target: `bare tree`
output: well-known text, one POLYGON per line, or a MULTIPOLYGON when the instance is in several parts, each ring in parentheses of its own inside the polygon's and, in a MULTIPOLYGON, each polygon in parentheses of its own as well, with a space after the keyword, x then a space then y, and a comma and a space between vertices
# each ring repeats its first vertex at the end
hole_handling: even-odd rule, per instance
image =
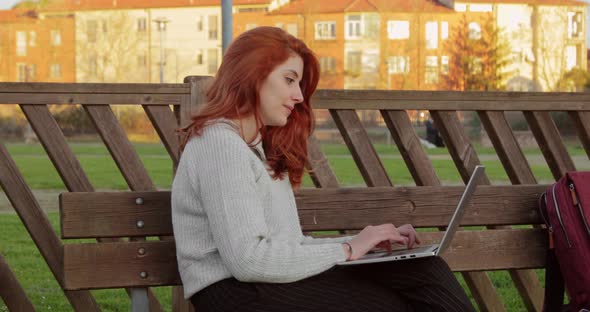
POLYGON ((149 82, 149 61, 148 57, 149 39, 147 33, 147 22, 145 17, 134 17, 125 11, 107 11, 103 12, 78 13, 76 25, 77 31, 76 53, 77 81, 82 82, 149 82))

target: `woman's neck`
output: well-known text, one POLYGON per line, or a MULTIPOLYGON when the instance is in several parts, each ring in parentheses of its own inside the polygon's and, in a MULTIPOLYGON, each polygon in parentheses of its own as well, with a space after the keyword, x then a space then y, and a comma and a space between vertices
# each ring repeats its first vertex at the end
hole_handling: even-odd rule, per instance
POLYGON ((232 120, 236 124, 240 130, 240 136, 247 142, 252 142, 256 137, 259 131, 254 114, 250 115, 250 116, 232 120))

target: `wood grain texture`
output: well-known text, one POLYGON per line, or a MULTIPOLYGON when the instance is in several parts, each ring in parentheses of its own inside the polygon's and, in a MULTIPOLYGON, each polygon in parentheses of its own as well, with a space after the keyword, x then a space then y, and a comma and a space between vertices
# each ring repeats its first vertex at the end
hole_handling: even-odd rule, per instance
POLYGON ((177 267, 175 246, 173 241, 136 241, 132 242, 120 242, 93 244, 64 244, 64 271, 65 289, 93 289, 131 287, 141 287, 167 285, 180 285, 181 283, 177 267), (145 275, 140 274, 145 271, 145 275))
POLYGON ((173 112, 169 106, 143 106, 144 109, 154 128, 158 134, 160 139, 164 145, 173 163, 177 163, 179 160, 179 140, 176 131, 179 127, 178 122, 173 112))
POLYGON ((188 94, 190 91, 186 84, 134 83, 44 83, 2 82, 0 85, 0 94, 5 93, 29 93, 33 94, 48 93, 63 93, 70 94, 83 93, 106 94, 188 94))
MULTIPOLYGON (((415 227, 438 227, 447 225, 464 188, 460 186, 446 186, 442 187, 394 187, 302 189, 295 194, 301 225, 305 231, 363 229, 366 225, 387 222, 398 224, 412 223, 415 227)), ((156 192, 113 192, 65 193, 60 195, 60 207, 62 215, 62 237, 67 238, 138 236, 172 235, 170 209, 170 191, 158 191, 156 192), (143 228, 136 228, 139 220, 143 221, 143 228), (138 198, 142 199, 143 205, 135 204, 138 198)), ((547 185, 525 185, 521 186, 479 186, 462 220, 463 226, 521 224, 538 224, 542 222, 537 210, 537 201, 540 194, 546 189, 547 185)))
MULTIPOLYGON (((481 164, 475 151, 460 122, 456 112, 450 111, 431 111, 430 113, 457 168, 464 182, 467 183, 476 165, 481 164)), ((463 276, 470 288, 473 296, 481 310, 488 311, 505 311, 505 308, 490 279, 484 272, 470 272, 463 274, 463 276)), ((486 175, 480 179, 480 184, 490 184, 489 180, 486 175)))
POLYGON ((569 115, 577 131, 578 136, 590 160, 590 112, 584 111, 577 111, 575 112, 569 112, 569 115))
MULTIPOLYGON (((180 280, 175 255, 175 247, 173 242, 165 241, 147 241, 145 242, 125 242, 94 244, 68 244, 64 246, 66 285, 66 289, 91 289, 141 286, 180 285, 180 280), (146 272, 147 278, 141 278, 140 272, 146 272), (142 247, 144 254, 139 254, 142 247)), ((458 231, 449 249, 443 256, 453 271, 496 270, 508 267, 521 268, 535 268, 543 266, 547 233, 542 230, 522 229, 520 230, 473 231, 458 231)), ((425 243, 438 242, 442 237, 442 232, 420 232, 425 243)))
POLYGON ((319 142, 313 134, 308 141, 308 162, 306 165, 309 171, 310 177, 316 187, 321 188, 335 188, 339 186, 339 183, 336 176, 331 168, 327 159, 321 149, 319 142))
MULTIPOLYGON (((518 144, 508 123, 502 112, 488 112, 480 111, 478 114, 503 165, 510 179, 513 184, 536 184, 537 182, 529 164, 518 144)), ((544 290, 535 271, 529 270, 510 270, 509 272, 522 299, 524 304, 528 311, 541 311, 544 297, 544 290)))
POLYGON ((366 131, 363 127, 357 114, 354 110, 329 110, 343 138, 349 149, 358 168, 365 182, 369 187, 376 186, 388 186, 392 184, 372 144, 366 131))
POLYGON ((425 152, 418 136, 414 130, 409 117, 405 111, 388 111, 382 110, 381 114, 397 146, 399 151, 411 174, 417 186, 423 185, 436 186, 440 185, 440 181, 433 168, 432 163, 425 152))
POLYGON ((66 139, 58 125, 48 109, 47 105, 20 105, 20 106, 56 169, 67 189, 71 191, 84 191, 88 192, 94 190, 91 184, 80 163, 67 143, 66 139))
POLYGON ((89 105, 84 107, 90 117, 102 139, 130 188, 133 190, 154 190, 155 188, 139 156, 128 139, 123 129, 117 120, 113 112, 109 106, 101 106, 89 105))
MULTIPOLYGON (((3 144, 0 144, 0 184, 8 198, 36 245, 57 281, 61 281, 63 276, 63 269, 62 267, 63 255, 62 245, 45 214, 41 209, 31 190, 26 183, 16 165, 3 144)), ((65 291, 65 295, 76 311, 100 311, 100 308, 90 293, 86 291, 65 291)))
POLYGON ((524 112, 524 115, 546 160, 553 175, 556 180, 562 176, 568 171, 576 170, 574 162, 568 153, 564 143, 554 122, 551 118, 550 114, 546 112, 524 112))
POLYGON ((2 255, 0 255, 0 297, 6 306, 11 311, 33 312, 35 311, 34 307, 12 271, 2 255))

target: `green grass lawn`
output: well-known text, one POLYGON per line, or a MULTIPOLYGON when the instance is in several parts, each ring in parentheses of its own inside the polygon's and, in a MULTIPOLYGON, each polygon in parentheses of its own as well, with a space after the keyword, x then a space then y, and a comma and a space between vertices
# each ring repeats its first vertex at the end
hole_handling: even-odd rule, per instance
MULTIPOLYGON (((16 214, 8 213, 0 213, 0 251, 14 272, 38 311, 71 311, 69 304, 16 214)), ((64 185, 41 145, 7 144, 8 150, 31 188, 61 191, 65 189, 64 185)), ((96 143, 72 143, 71 147, 92 183, 96 189, 127 189, 126 184, 104 145, 96 143)), ((172 164, 163 146, 156 144, 137 144, 135 147, 155 184, 161 189, 169 189, 172 181, 172 164)), ((341 184, 345 186, 357 186, 364 185, 362 177, 346 147, 339 144, 327 144, 323 149, 341 184)), ((396 148, 384 144, 375 146, 394 185, 414 185, 411 176, 396 148)), ((445 148, 427 150, 436 171, 443 184, 461 184, 458 172, 448 154, 445 148)), ((524 307, 507 272, 490 272, 490 276, 509 311, 523 311, 524 307)), ((122 290, 106 290, 93 292, 104 311, 130 311, 130 306, 126 293, 122 290)), ((493 149, 476 146, 477 153, 487 167, 487 176, 495 183, 509 183, 507 176, 493 149)), ((539 181, 552 181, 552 176, 547 165, 534 159, 543 158, 537 149, 526 149, 524 154, 531 159, 532 170, 539 181)), ((170 309, 170 288, 164 287, 154 290, 166 308, 170 309)), ((584 150, 575 144, 568 147, 570 154, 584 160, 583 166, 587 166, 588 160, 584 150)), ((48 217, 56 230, 59 217, 56 212, 49 212, 48 217)), ((309 178, 305 178, 304 186, 313 186, 309 178)), ((8 310, 0 299, 0 311, 8 310)), ((464 284, 463 280, 458 274, 460 282, 464 284)))

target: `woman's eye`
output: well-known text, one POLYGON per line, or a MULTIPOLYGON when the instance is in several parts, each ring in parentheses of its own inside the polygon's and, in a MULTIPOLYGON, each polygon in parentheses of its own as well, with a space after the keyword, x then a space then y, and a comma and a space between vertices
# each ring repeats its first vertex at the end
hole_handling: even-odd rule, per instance
POLYGON ((291 78, 287 77, 286 76, 286 80, 288 84, 292 84, 295 80, 291 78))

